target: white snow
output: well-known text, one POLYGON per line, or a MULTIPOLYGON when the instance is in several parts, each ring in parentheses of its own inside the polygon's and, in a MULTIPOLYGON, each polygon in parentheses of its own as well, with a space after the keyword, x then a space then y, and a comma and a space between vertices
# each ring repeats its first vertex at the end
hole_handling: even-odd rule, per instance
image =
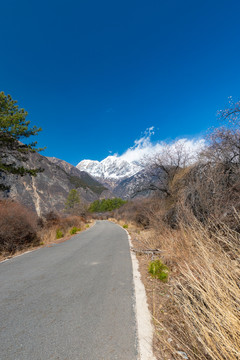
POLYGON ((116 180, 126 178, 131 176, 135 174, 140 171, 142 167, 126 160, 121 159, 120 157, 114 156, 109 156, 102 161, 88 160, 83 160, 76 166, 79 170, 88 172, 91 175, 97 178, 106 179, 111 179, 116 180))

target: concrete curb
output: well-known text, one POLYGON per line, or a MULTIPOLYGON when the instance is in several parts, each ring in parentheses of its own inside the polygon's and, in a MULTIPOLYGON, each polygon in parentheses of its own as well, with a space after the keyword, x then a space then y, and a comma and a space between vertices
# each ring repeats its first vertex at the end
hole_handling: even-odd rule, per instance
MULTIPOLYGON (((153 335, 154 329, 153 329, 151 313, 150 313, 147 302, 147 298, 145 288, 143 283, 141 280, 141 275, 139 271, 139 264, 136 255, 131 251, 130 251, 132 263, 133 275, 133 279, 135 294, 135 308, 138 338, 138 342, 139 360, 156 360, 156 359, 153 353, 153 335)), ((127 230, 123 228, 118 224, 126 232, 128 237, 130 249, 132 246, 131 237, 127 230)))

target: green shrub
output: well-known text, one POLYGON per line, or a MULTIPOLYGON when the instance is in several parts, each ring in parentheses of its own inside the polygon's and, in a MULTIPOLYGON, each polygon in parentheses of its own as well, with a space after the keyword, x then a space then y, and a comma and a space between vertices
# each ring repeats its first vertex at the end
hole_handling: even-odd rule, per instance
POLYGON ((149 265, 149 273, 151 273, 153 277, 157 278, 162 281, 165 282, 169 281, 168 280, 169 272, 169 268, 165 265, 159 260, 153 260, 155 261, 151 261, 149 265))
POLYGON ((89 224, 85 224, 87 225, 84 227, 89 228, 89 224))
POLYGON ((90 204, 89 209, 90 212, 106 212, 114 210, 119 208, 127 202, 128 201, 125 201, 120 198, 115 198, 111 199, 108 199, 96 200, 92 203, 90 204))
POLYGON ((75 234, 79 231, 81 231, 81 228, 74 227, 70 230, 70 234, 73 235, 75 234))
POLYGON ((59 239, 63 237, 63 232, 59 229, 57 229, 56 234, 56 238, 59 239))
POLYGON ((124 224, 123 227, 125 229, 129 228, 128 227, 128 224, 124 224))

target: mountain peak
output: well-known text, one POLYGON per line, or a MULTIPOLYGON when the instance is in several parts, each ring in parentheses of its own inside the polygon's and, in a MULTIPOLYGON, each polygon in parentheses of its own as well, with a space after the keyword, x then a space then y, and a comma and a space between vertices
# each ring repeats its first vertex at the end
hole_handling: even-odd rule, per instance
POLYGON ((135 174, 142 169, 140 166, 114 155, 114 156, 110 155, 101 161, 91 160, 83 160, 76 166, 79 170, 88 172, 91 175, 98 179, 103 180, 101 181, 108 180, 116 180, 114 181, 122 180, 135 174))

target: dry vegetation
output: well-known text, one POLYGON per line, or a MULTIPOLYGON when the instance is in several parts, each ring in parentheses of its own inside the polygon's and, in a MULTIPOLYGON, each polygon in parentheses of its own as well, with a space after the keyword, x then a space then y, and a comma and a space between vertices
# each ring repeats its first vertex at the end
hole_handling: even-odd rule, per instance
POLYGON ((0 253, 11 254, 26 247, 30 245, 37 245, 39 242, 39 238, 37 232, 38 231, 37 216, 27 209, 19 204, 12 201, 6 200, 2 200, 0 203, 0 253))
POLYGON ((50 212, 40 219, 37 215, 19 203, 9 200, 0 200, 0 258, 3 259, 23 251, 26 251, 27 249, 67 240, 74 234, 86 229, 91 225, 92 221, 89 217, 83 216, 59 214, 52 212, 50 212))
POLYGON ((155 327, 154 349, 157 359, 228 360, 240 360, 240 214, 240 135, 238 118, 240 111, 240 103, 230 111, 226 111, 222 114, 231 119, 229 127, 223 127, 214 131, 210 136, 210 144, 197 161, 190 166, 181 165, 181 158, 171 171, 172 161, 169 161, 170 167, 166 166, 167 158, 162 159, 160 156, 153 160, 153 168, 159 167, 164 173, 167 181, 160 183, 161 197, 156 190, 152 199, 130 202, 115 212, 115 217, 122 225, 126 223, 131 234, 134 248, 143 251, 138 253, 142 276, 146 289, 155 327), (170 269, 169 281, 165 284, 148 273, 149 264, 153 259, 158 259, 170 269), (159 252, 146 253, 146 249, 158 249, 159 252))
MULTIPOLYGON (((160 254, 144 254, 138 255, 143 279, 147 292, 156 330, 154 344, 155 351, 158 359, 180 359, 184 358, 193 359, 220 360, 240 359, 240 262, 239 233, 234 230, 230 229, 228 225, 212 220, 205 224, 196 219, 192 214, 185 211, 184 217, 174 229, 167 225, 162 206, 153 200, 144 202, 146 206, 142 205, 142 218, 139 213, 139 205, 137 216, 134 215, 130 223, 128 209, 121 209, 121 214, 116 214, 117 219, 122 219, 121 224, 128 223, 135 249, 160 249, 160 254), (152 259, 159 259, 170 268, 170 281, 165 284, 151 277, 147 270, 152 259), (126 210, 126 217, 123 215, 126 210)), ((239 218, 236 213, 236 222, 239 223, 239 218)))

